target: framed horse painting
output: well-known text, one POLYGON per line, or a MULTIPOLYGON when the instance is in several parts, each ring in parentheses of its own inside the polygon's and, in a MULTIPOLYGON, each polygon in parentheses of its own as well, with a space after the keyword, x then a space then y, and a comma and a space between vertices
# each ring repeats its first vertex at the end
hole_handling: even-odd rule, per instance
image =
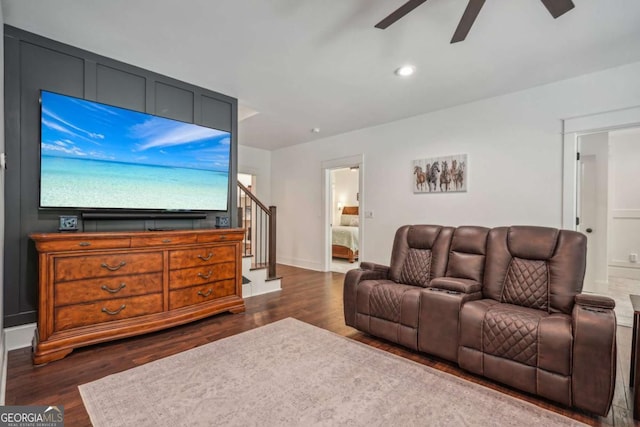
POLYGON ((412 166, 413 177, 412 182, 412 188, 414 193, 441 193, 466 192, 468 185, 468 161, 466 153, 465 154, 455 155, 414 160, 412 166))

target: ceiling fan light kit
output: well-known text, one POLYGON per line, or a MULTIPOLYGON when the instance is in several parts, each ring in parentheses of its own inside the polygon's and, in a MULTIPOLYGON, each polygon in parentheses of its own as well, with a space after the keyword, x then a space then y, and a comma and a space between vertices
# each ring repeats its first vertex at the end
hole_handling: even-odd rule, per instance
MULTIPOLYGON (((451 41, 452 44, 465 40, 465 39, 477 17, 486 0, 469 0, 466 8, 459 22, 451 41)), ((412 11, 427 0, 409 0, 404 4, 374 26, 380 29, 385 29, 412 11)), ((564 14, 574 8, 575 6, 572 0, 540 0, 547 9, 554 19, 564 14)))

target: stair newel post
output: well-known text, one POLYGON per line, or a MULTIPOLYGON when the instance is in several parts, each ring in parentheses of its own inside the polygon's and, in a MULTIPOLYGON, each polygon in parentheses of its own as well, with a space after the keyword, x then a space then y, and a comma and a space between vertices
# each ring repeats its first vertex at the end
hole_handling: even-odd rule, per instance
POLYGON ((270 214, 269 215, 268 242, 269 247, 268 250, 268 278, 276 278, 276 216, 277 208, 274 206, 270 206, 269 209, 270 214))

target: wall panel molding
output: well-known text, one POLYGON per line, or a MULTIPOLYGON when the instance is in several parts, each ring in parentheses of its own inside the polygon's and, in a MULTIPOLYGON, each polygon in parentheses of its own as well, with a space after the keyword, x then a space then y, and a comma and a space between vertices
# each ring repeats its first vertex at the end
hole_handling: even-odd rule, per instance
POLYGON ((4 29, 5 72, 5 132, 8 163, 5 190, 5 203, 13 209, 8 209, 5 216, 4 293, 4 326, 9 327, 36 322, 37 292, 37 255, 28 237, 31 232, 57 232, 58 216, 64 214, 81 214, 76 210, 42 211, 38 209, 39 173, 39 125, 40 115, 39 98, 40 90, 46 90, 148 113, 165 116, 232 132, 231 149, 229 208, 227 212, 208 212, 206 219, 181 220, 161 219, 149 221, 126 220, 118 221, 87 221, 85 230, 141 230, 147 227, 169 227, 173 224, 188 228, 206 228, 214 226, 216 216, 223 214, 233 219, 238 216, 233 202, 236 196, 237 146, 237 99, 163 75, 46 38, 5 24, 4 29), (207 110, 207 120, 203 120, 202 108, 203 100, 215 107, 207 110), (170 115, 156 110, 156 105, 167 110, 170 115), (160 86, 165 92, 159 95, 156 90, 160 86), (224 129, 210 124, 224 124, 224 129))

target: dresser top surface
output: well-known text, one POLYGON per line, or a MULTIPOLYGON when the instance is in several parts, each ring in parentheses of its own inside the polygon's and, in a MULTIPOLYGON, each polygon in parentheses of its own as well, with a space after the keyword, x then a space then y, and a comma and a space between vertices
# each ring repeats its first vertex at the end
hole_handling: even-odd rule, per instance
POLYGON ((101 239, 128 238, 165 238, 197 235, 244 235, 244 229, 240 228, 222 228, 220 229, 175 230, 149 231, 127 231, 105 232, 62 232, 40 233, 33 233, 28 236, 36 242, 43 241, 82 240, 90 239, 94 240, 101 239))

